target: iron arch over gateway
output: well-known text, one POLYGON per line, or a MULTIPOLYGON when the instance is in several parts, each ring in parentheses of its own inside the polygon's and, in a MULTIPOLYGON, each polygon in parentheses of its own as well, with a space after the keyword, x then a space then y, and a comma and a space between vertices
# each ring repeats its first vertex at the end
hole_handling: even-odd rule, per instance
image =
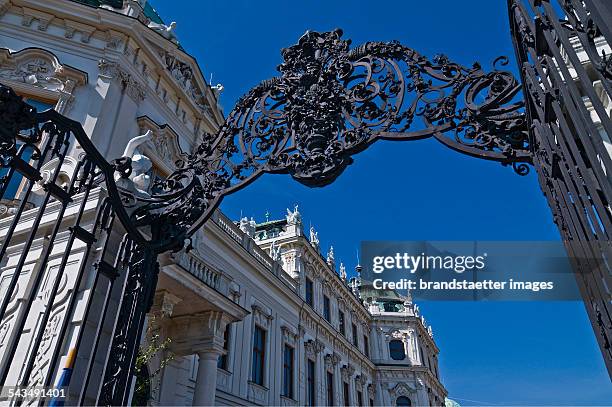
MULTIPOLYGON (((27 194, 40 182, 43 165, 51 173, 43 182, 42 203, 29 235, 17 227, 26 204, 16 207, 0 248, 2 259, 15 233, 26 234, 25 248, 31 245, 48 204, 77 213, 77 223, 67 228, 58 220, 48 237, 52 245, 62 227, 69 233, 69 242, 81 241, 90 249, 93 241, 107 239, 115 224, 125 232, 114 265, 103 261, 97 264, 101 275, 127 274, 126 283, 97 404, 122 405, 128 400, 138 341, 157 281, 157 254, 170 250, 189 249, 189 238, 211 215, 224 196, 248 185, 264 173, 285 173, 307 186, 318 187, 331 183, 351 164, 353 156, 378 140, 412 140, 432 137, 448 147, 468 155, 510 165, 522 176, 533 163, 570 255, 578 260, 610 255, 611 217, 609 211, 612 189, 606 175, 612 171, 611 158, 594 132, 593 118, 584 104, 584 96, 574 83, 561 51, 562 47, 607 134, 612 134, 611 123, 588 75, 598 78, 605 93, 612 95, 610 59, 591 57, 597 69, 585 73, 570 40, 579 39, 589 53, 595 37, 612 41, 606 8, 601 1, 565 2, 566 20, 561 23, 548 2, 508 0, 516 53, 521 65, 522 84, 506 71, 496 69, 506 61, 498 58, 492 71, 484 71, 478 63, 466 68, 440 55, 431 60, 396 42, 370 42, 351 49, 340 30, 325 33, 307 32, 296 45, 283 50, 279 77, 262 82, 239 100, 217 135, 209 135, 170 177, 155 183, 146 191, 138 188, 131 156, 106 162, 78 124, 52 111, 38 113, 7 87, 0 88, 0 155, 3 172, 0 184, 0 198, 12 177, 24 176, 27 194), (83 208, 74 208, 78 195, 90 194, 101 185, 105 193, 92 229, 85 229, 80 218, 83 208), (60 187, 56 182, 71 145, 79 144, 84 152, 70 182, 60 187), (32 160, 22 159, 27 148, 33 152, 32 160)), ((608 368, 612 363, 610 333, 609 272, 579 262, 575 265, 578 280, 608 368)), ((4 319, 15 292, 19 273, 24 264, 20 260, 0 306, 0 320, 4 319)), ((32 353, 19 381, 26 386, 34 369, 36 352, 32 353)), ((0 386, 5 383, 11 362, 10 356, 0 364, 0 386)), ((38 331, 33 349, 42 349, 44 332, 38 331)), ((49 370, 58 363, 58 345, 53 350, 49 370)), ((42 316, 42 327, 54 317, 48 309, 42 316)), ((60 288, 58 279, 49 294, 51 302, 60 288)), ((68 313, 75 306, 74 296, 68 300, 68 313)), ((41 258, 46 263, 51 250, 46 248, 41 258)), ((17 326, 23 327, 25 319, 16 317, 17 326)), ((69 259, 60 261, 60 272, 69 259)), ((8 345, 15 351, 18 340, 8 345)), ((25 300, 28 311, 32 299, 25 300)), ((60 333, 67 329, 64 321, 60 333)))
MULTIPOLYGON (((350 40, 343 39, 341 29, 326 33, 306 32, 296 45, 282 50, 284 61, 278 68, 282 76, 261 82, 239 100, 217 135, 208 135, 179 170, 156 186, 156 193, 150 199, 136 197, 138 208, 133 215, 135 222, 143 224, 159 221, 177 226, 157 243, 160 250, 166 250, 176 243, 179 234, 189 237, 205 222, 224 196, 239 190, 265 173, 288 173, 298 182, 311 187, 322 187, 334 181, 352 162, 352 155, 359 153, 378 140, 407 141, 433 137, 447 147, 468 155, 511 165, 519 175, 527 174, 531 160, 529 137, 520 84, 510 72, 496 69, 486 73, 477 62, 470 68, 451 62, 445 55, 438 55, 431 61, 397 42, 370 42, 350 50, 350 40)), ((493 66, 502 66, 508 61, 500 56, 493 66)))

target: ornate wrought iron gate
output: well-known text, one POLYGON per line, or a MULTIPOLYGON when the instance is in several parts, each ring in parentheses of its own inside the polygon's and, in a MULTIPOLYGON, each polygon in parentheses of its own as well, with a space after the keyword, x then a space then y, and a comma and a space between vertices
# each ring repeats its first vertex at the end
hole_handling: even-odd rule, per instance
POLYGON ((612 94, 612 57, 601 50, 612 43, 612 3, 598 0, 568 0, 562 1, 512 0, 508 2, 512 34, 526 98, 534 165, 538 174, 540 185, 547 199, 568 252, 573 259, 577 281, 608 370, 612 376, 612 292, 612 249, 611 245, 612 229, 611 205, 612 201, 612 166, 610 137, 612 133, 612 122, 610 118, 612 94))
MULTIPOLYGON (((130 219, 128 198, 118 190, 113 178, 118 171, 130 171, 125 165, 108 163, 97 151, 79 124, 51 111, 38 113, 8 88, 1 86, 0 91, 0 147, 2 170, 0 174, 0 197, 19 192, 19 200, 3 200, 6 210, 0 222, 0 266, 6 282, 0 301, 2 342, 0 346, 0 385, 52 386, 60 357, 67 352, 67 347, 78 349, 88 334, 85 328, 87 322, 94 322, 93 346, 83 368, 88 384, 104 324, 109 318, 113 327, 113 342, 122 342, 124 352, 110 356, 109 369, 118 357, 126 367, 132 363, 137 347, 126 345, 138 343, 145 313, 150 305, 142 298, 150 298, 155 286, 155 254, 147 240, 130 219), (124 235, 120 248, 110 246, 112 233, 124 235), (74 320, 78 300, 87 304, 80 320, 74 320), (110 305, 113 293, 121 299, 120 310, 110 305), (93 303, 103 311, 91 314, 93 303), (68 335, 72 324, 76 327, 75 335, 68 335), (93 282, 86 280, 91 275, 95 276, 93 282)), ((125 389, 118 385, 112 390, 126 400, 125 389)), ((82 403, 87 393, 84 385, 81 398, 82 403)), ((101 398, 100 403, 112 404, 107 399, 101 398)), ((110 379, 104 385, 114 386, 110 379)))
MULTIPOLYGON (((581 168, 567 162, 554 138, 558 123, 550 118, 571 116, 573 112, 550 96, 536 99, 547 87, 527 72, 541 51, 542 37, 517 2, 509 2, 519 59, 524 65, 525 88, 529 95, 529 127, 519 82, 508 72, 496 69, 485 71, 476 63, 470 67, 460 66, 441 54, 430 60, 396 42, 371 42, 352 49, 340 30, 326 33, 307 32, 296 45, 283 50, 279 77, 264 81, 241 98, 216 136, 207 135, 185 164, 165 180, 157 182, 150 194, 135 189, 129 156, 109 163, 98 153, 79 124, 51 111, 37 113, 7 87, 0 87, 0 199, 17 182, 20 193, 16 206, 0 220, 0 270, 9 283, 0 298, 0 338, 9 338, 8 343, 0 342, 0 384, 51 385, 61 356, 71 348, 77 349, 79 380, 70 384, 80 403, 91 402, 104 405, 123 405, 129 400, 134 361, 156 285, 158 268, 155 256, 165 251, 189 248, 189 237, 206 221, 225 195, 240 189, 264 173, 285 173, 309 187, 330 184, 352 161, 351 157, 378 140, 411 140, 432 137, 458 152, 511 165, 518 174, 526 174, 533 159, 554 213, 567 222, 572 215, 582 217, 573 224, 609 222, 606 194, 581 185, 589 175, 600 181, 599 188, 607 190, 611 185, 603 185, 606 167, 594 165, 578 179, 570 176, 581 168), (592 192, 587 196, 568 189, 570 184, 592 192), (553 205, 571 206, 577 206, 572 214, 553 205), (78 300, 85 304, 80 314, 75 311, 78 300), (560 190, 559 174, 564 174, 564 189, 560 190), (535 49, 528 41, 533 27, 535 49), (30 312, 35 302, 40 315, 30 312)), ((558 134, 564 136, 580 129, 575 124, 558 134)), ((566 225, 558 220, 564 237, 576 237, 565 230, 566 225)), ((493 66, 503 66, 506 60, 500 57, 493 66)), ((548 68, 546 75, 559 75, 548 68)), ((584 121, 584 114, 572 118, 584 121)), ((587 133, 594 144, 595 134, 587 133)))

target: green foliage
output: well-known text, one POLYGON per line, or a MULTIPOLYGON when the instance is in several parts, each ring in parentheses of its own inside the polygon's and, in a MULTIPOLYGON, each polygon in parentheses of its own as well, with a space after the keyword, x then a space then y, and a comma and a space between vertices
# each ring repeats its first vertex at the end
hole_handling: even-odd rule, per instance
POLYGON ((170 361, 174 359, 174 355, 170 353, 166 355, 161 360, 158 367, 154 372, 150 372, 148 367, 150 362, 158 355, 164 355, 166 349, 171 342, 171 338, 167 338, 160 342, 160 334, 151 334, 151 328, 153 324, 151 322, 147 330, 147 334, 148 342, 147 346, 141 346, 136 357, 135 366, 136 383, 132 400, 132 406, 147 406, 149 400, 154 397, 158 387, 152 388, 152 383, 155 378, 159 376, 162 370, 167 366, 170 361))

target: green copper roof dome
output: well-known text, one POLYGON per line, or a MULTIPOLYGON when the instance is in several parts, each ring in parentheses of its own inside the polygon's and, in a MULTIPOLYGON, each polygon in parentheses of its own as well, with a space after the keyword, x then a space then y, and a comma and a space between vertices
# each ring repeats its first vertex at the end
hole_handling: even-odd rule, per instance
POLYGON ((359 290, 361 298, 365 300, 372 297, 372 300, 380 302, 390 301, 395 302, 403 302, 407 297, 400 294, 397 291, 389 289, 375 289, 372 282, 368 281, 362 280, 361 285, 359 290))

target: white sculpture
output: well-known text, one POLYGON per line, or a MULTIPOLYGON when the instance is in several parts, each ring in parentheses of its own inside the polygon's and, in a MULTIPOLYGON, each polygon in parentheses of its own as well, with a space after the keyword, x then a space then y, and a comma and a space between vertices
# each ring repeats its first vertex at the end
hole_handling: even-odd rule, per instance
POLYGON ((175 43, 179 43, 177 37, 174 31, 176 27, 176 22, 172 22, 168 25, 152 22, 148 23, 148 27, 155 31, 159 33, 165 38, 175 43))
POLYGON ((281 259, 281 247, 276 245, 276 241, 274 240, 271 245, 270 248, 270 257, 275 261, 280 261, 281 259))
POLYGON ((219 84, 210 87, 215 95, 215 97, 217 97, 221 94, 224 89, 224 87, 223 85, 219 83, 219 84))
POLYGON ((333 246, 330 246, 330 249, 328 253, 327 252, 326 260, 327 264, 333 269, 335 269, 335 264, 334 251, 333 246))
POLYGON ((294 211, 292 211, 287 208, 287 214, 286 218, 288 226, 289 225, 300 225, 302 221, 301 215, 298 209, 297 203, 294 207, 294 211))
POLYGON ((312 225, 310 228, 310 243, 316 248, 320 247, 319 246, 318 231, 317 233, 312 225))
POLYGON ((242 231, 246 233, 248 228, 249 223, 247 217, 242 217, 240 220, 240 224, 239 226, 242 231))
POLYGON ((151 139, 152 132, 149 129, 145 134, 132 138, 128 143, 123 153, 123 157, 131 158, 131 163, 132 171, 128 178, 130 182, 121 182, 125 178, 117 178, 117 184, 118 186, 135 194, 141 196, 149 196, 148 191, 151 183, 151 179, 149 172, 152 168, 152 161, 138 148, 143 144, 151 139))
POLYGON ((340 277, 343 279, 341 280, 346 280, 347 276, 346 269, 345 265, 341 262, 340 265, 340 277))
POLYGON ((255 232, 256 223, 252 217, 249 221, 247 217, 241 217, 239 226, 241 230, 249 236, 252 237, 254 236, 255 232))

